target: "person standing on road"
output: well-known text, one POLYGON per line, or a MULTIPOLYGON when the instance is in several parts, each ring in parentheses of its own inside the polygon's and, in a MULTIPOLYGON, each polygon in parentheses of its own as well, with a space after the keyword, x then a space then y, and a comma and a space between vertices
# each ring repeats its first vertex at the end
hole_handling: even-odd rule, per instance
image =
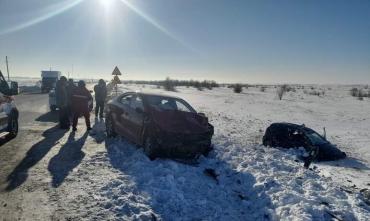
POLYGON ((105 102, 107 95, 107 91, 106 82, 102 79, 100 79, 97 85, 94 86, 95 98, 96 104, 95 111, 95 115, 96 119, 98 116, 98 114, 100 118, 104 118, 103 117, 105 102))
POLYGON ((69 99, 71 97, 74 90, 75 90, 76 86, 74 83, 73 79, 72 78, 68 79, 67 90, 67 91, 69 99))
POLYGON ((66 86, 67 91, 68 103, 68 112, 69 120, 72 122, 73 119, 72 108, 71 100, 73 92, 76 88, 76 84, 75 86, 74 82, 72 78, 69 78, 68 81, 67 88, 66 86))
POLYGON ((68 116, 68 95, 66 85, 67 87, 67 78, 63 76, 58 80, 58 81, 56 85, 56 102, 59 109, 59 124, 61 129, 69 129, 70 125, 69 117, 68 116))
POLYGON ((73 117, 73 122, 72 126, 74 131, 78 130, 77 129, 78 118, 81 116, 84 116, 86 125, 88 131, 91 130, 90 117, 89 102, 92 102, 93 99, 90 92, 86 89, 86 85, 84 81, 80 80, 78 83, 78 85, 75 89, 72 94, 71 101, 72 105, 73 117))

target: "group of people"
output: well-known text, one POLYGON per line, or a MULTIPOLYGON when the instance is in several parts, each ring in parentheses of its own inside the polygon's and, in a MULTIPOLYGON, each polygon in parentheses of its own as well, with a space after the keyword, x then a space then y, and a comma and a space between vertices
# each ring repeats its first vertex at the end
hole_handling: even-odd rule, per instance
MULTIPOLYGON (((85 119, 87 130, 91 130, 90 116, 90 112, 93 107, 93 98, 84 81, 80 80, 76 86, 72 78, 68 80, 63 75, 57 82, 55 91, 56 93, 56 102, 59 109, 59 124, 61 129, 69 129, 72 123, 72 130, 76 132, 77 128, 78 118, 83 116, 85 119)), ((98 117, 103 118, 104 107, 107 94, 106 82, 102 79, 100 79, 98 84, 94 86, 96 104, 95 111, 95 116, 98 117)))

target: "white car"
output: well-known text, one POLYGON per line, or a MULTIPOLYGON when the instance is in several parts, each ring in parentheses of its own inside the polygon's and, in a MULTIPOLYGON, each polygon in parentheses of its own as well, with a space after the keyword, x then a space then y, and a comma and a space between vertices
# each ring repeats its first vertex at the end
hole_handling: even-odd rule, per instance
POLYGON ((18 122, 19 112, 15 104, 13 95, 18 95, 18 86, 16 82, 11 82, 9 87, 8 83, 5 79, 3 75, 0 70, 0 138, 4 138, 9 139, 16 137, 18 133, 18 122))
POLYGON ((18 119, 19 113, 15 105, 13 98, 0 93, 0 137, 2 138, 4 137, 10 139, 16 137, 18 133, 18 119))

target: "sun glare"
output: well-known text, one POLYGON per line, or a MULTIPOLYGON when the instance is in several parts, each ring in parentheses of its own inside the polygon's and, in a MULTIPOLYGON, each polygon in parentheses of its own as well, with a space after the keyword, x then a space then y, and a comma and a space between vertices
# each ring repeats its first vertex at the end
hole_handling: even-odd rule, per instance
POLYGON ((100 2, 103 6, 105 9, 109 9, 113 4, 114 0, 100 0, 100 2))

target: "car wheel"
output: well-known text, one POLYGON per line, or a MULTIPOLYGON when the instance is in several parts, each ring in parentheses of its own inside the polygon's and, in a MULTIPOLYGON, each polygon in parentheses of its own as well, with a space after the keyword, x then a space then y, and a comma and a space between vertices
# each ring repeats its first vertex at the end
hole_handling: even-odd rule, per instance
POLYGON ((157 146, 154 139, 150 136, 147 136, 145 139, 145 141, 143 149, 144 149, 144 153, 148 156, 150 160, 154 160, 156 158, 156 154, 155 154, 157 146))
POLYGON ((208 157, 209 153, 213 150, 213 146, 211 143, 202 154, 204 157, 208 157))
POLYGON ((263 145, 267 147, 272 147, 273 146, 272 143, 271 138, 263 137, 263 145))
POLYGON ((113 121, 111 116, 107 117, 105 124, 106 124, 106 132, 108 137, 116 137, 116 135, 117 135, 115 130, 113 121))
POLYGON ((9 134, 7 136, 8 139, 11 139, 16 137, 18 133, 18 129, 19 125, 18 124, 18 120, 15 116, 11 117, 8 123, 8 130, 9 134))

